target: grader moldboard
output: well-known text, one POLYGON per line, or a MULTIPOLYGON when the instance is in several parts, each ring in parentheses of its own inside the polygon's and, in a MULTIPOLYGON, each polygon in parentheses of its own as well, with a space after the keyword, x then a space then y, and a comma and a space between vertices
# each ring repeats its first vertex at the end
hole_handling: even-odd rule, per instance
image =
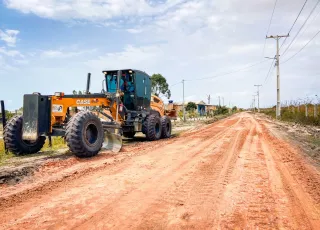
POLYGON ((122 145, 122 136, 129 138, 133 138, 136 132, 141 132, 146 135, 146 138, 151 141, 163 138, 169 138, 171 135, 171 121, 170 116, 175 113, 166 111, 162 100, 158 97, 151 94, 151 80, 149 75, 142 71, 130 69, 125 69, 121 70, 108 70, 101 72, 104 74, 103 87, 101 93, 96 93, 92 94, 89 92, 90 82, 90 72, 88 76, 86 93, 82 95, 66 95, 62 92, 58 92, 53 95, 41 95, 40 93, 24 94, 23 111, 23 115, 13 117, 7 124, 4 130, 4 138, 7 148, 16 155, 38 153, 45 144, 46 136, 50 141, 52 136, 60 136, 64 138, 70 150, 78 157, 91 157, 97 155, 101 149, 108 149, 114 152, 120 152, 122 145), (84 110, 77 112, 78 107, 84 108, 84 110), (71 114, 75 109, 76 111, 73 115, 71 114), (99 118, 103 115, 103 119, 99 118))

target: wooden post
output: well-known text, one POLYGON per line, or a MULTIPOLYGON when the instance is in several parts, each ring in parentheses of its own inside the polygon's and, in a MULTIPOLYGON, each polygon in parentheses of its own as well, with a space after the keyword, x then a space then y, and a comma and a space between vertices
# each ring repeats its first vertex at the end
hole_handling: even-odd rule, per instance
MULTIPOLYGON (((3 132, 6 125, 6 120, 5 107, 4 102, 5 101, 1 100, 1 108, 2 118, 3 130, 3 132)), ((6 146, 5 141, 4 142, 4 147, 6 154, 8 151, 8 150, 6 146)), ((4 137, 3 135, 3 139, 4 141, 4 137)))

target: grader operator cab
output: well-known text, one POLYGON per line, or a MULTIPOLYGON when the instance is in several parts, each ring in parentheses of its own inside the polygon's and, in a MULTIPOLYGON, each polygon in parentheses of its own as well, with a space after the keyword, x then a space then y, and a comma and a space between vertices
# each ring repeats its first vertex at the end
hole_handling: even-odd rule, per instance
POLYGON ((132 139, 137 132, 142 132, 149 141, 157 140, 161 138, 169 138, 171 135, 171 119, 165 109, 164 104, 160 98, 151 94, 151 80, 149 75, 142 71, 130 69, 123 70, 106 70, 102 72, 104 75, 104 86, 101 93, 96 93, 92 94, 89 92, 90 80, 90 74, 88 75, 87 88, 86 93, 82 95, 66 95, 61 92, 56 93, 53 95, 42 95, 38 93, 28 94, 24 95, 23 110, 23 115, 14 117, 8 122, 4 130, 4 138, 7 148, 16 155, 23 154, 29 154, 39 152, 45 144, 46 137, 59 136, 64 137, 70 150, 78 157, 90 157, 96 155, 102 149, 109 149, 115 152, 121 151, 122 143, 122 136, 132 139), (85 109, 72 114, 71 110, 76 112, 79 106, 85 109))

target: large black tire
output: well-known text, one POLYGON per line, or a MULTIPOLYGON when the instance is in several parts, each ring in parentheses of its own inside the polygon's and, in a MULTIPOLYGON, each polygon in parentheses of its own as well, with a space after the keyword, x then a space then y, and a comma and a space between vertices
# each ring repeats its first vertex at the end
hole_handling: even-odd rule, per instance
POLYGON ((162 133, 161 137, 163 138, 167 138, 171 137, 172 126, 170 118, 168 116, 165 116, 161 117, 162 133))
POLYGON ((123 132, 123 136, 127 138, 133 138, 134 137, 136 133, 134 132, 123 132))
POLYGON ((157 140, 161 138, 162 129, 161 128, 161 121, 159 116, 155 114, 152 114, 148 116, 145 121, 144 124, 143 130, 146 136, 147 140, 152 141, 157 140))
POLYGON ((19 115, 18 115, 9 120, 7 124, 4 129, 4 139, 6 146, 10 152, 11 152, 16 155, 20 155, 37 153, 41 150, 45 143, 46 138, 47 137, 43 136, 38 137, 37 141, 32 142, 30 141, 24 141, 22 138, 22 132, 23 116, 19 115))
POLYGON ((73 116, 69 122, 66 128, 66 133, 65 138, 68 146, 71 152, 73 152, 76 156, 81 157, 91 157, 97 155, 101 149, 104 139, 104 133, 102 124, 100 120, 96 115, 89 111, 81 111, 73 116))

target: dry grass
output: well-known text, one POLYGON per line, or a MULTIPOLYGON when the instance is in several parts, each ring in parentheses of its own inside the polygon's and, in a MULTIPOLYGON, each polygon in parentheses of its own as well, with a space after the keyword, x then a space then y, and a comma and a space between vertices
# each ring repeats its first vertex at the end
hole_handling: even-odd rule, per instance
MULTIPOLYGON (((49 147, 49 144, 48 139, 47 139, 45 144, 41 151, 42 153, 40 154, 45 155, 50 155, 54 153, 54 151, 65 148, 67 148, 67 146, 64 142, 63 138, 59 137, 52 137, 52 147, 49 147)), ((12 153, 11 152, 5 153, 4 144, 4 143, 3 139, 0 139, 0 163, 5 161, 13 157, 15 157, 16 156, 12 153)), ((24 156, 20 156, 18 157, 22 157, 24 156)), ((26 155, 29 156, 31 155, 26 155)))

